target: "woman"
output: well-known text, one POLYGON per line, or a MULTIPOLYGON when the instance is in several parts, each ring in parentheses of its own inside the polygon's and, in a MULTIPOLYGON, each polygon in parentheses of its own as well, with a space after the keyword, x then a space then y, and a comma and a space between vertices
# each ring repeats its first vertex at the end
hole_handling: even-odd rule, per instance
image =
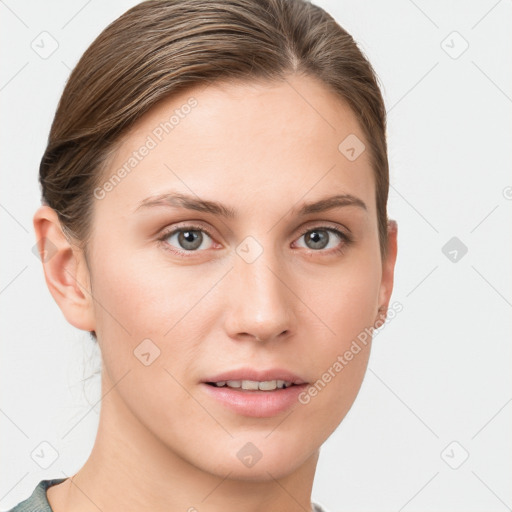
POLYGON ((47 287, 70 324, 91 334, 102 354, 102 405, 96 441, 89 459, 73 477, 41 481, 31 496, 12 510, 80 511, 91 510, 285 511, 324 510, 310 499, 320 447, 339 425, 356 399, 368 362, 372 330, 384 323, 392 291, 396 248, 396 223, 387 219, 388 169, 383 101, 373 69, 353 40, 323 9, 302 0, 170 0, 141 2, 116 20, 92 43, 71 74, 59 104, 40 168, 43 204, 33 216, 47 287))

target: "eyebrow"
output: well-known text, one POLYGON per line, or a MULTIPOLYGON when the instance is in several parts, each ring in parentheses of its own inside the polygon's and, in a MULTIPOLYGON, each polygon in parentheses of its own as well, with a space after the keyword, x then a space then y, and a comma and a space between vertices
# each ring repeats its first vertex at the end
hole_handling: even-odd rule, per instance
MULTIPOLYGON (((235 210, 216 201, 206 200, 194 196, 175 192, 177 193, 167 193, 149 197, 141 201, 135 210, 135 212, 142 208, 146 208, 158 206, 168 206, 181 208, 203 212, 231 219, 236 218, 237 214, 235 210)), ((298 215, 303 216, 313 213, 317 213, 341 207, 354 206, 367 210, 366 204, 359 198, 350 194, 338 194, 315 201, 303 204, 298 211, 298 215)))

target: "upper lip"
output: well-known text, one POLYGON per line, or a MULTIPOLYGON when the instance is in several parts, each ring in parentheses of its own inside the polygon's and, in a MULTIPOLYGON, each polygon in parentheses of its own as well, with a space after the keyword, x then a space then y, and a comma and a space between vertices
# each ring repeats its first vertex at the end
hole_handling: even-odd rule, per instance
POLYGON ((297 385, 304 384, 307 382, 289 370, 277 368, 265 369, 267 370, 245 367, 221 372, 205 379, 203 382, 211 382, 215 383, 220 381, 239 380, 263 381, 282 380, 297 385))

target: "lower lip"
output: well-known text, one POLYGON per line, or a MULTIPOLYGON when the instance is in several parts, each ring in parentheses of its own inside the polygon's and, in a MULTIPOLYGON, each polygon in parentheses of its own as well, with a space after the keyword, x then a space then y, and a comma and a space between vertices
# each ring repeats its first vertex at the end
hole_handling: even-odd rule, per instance
POLYGON ((262 418, 275 416, 287 410, 298 402, 298 397, 306 388, 308 384, 295 385, 285 388, 272 391, 255 391, 235 389, 227 387, 217 387, 202 382, 201 384, 205 392, 225 406, 238 414, 250 417, 262 418))

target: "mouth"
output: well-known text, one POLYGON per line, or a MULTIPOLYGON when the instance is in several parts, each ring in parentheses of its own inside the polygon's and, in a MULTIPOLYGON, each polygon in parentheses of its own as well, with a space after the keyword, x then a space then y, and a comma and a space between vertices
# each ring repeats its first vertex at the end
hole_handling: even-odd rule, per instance
POLYGON ((287 388, 299 385, 306 384, 306 381, 294 373, 288 370, 279 368, 275 368, 264 370, 258 370, 254 368, 247 367, 226 371, 210 376, 202 381, 211 386, 222 388, 226 387, 242 391, 273 391, 287 388))
POLYGON ((201 382, 203 389, 208 397, 229 410, 239 415, 258 418, 268 418, 284 412, 298 403, 298 396, 309 386, 307 382, 293 373, 285 370, 277 369, 262 371, 248 368, 221 373, 214 376, 209 377, 201 382))
POLYGON ((298 385, 292 382, 283 380, 268 380, 264 381, 244 380, 223 380, 225 381, 207 382, 205 384, 219 388, 228 388, 241 391, 266 391, 268 392, 287 388, 298 385))

